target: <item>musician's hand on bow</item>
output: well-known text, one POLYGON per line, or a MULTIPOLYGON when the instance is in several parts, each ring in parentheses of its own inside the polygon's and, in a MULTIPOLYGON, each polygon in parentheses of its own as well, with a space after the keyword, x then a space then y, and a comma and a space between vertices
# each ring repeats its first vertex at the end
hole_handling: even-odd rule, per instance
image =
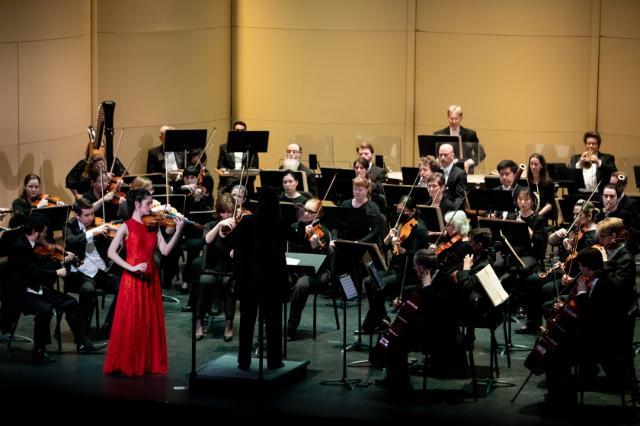
POLYGON ((36 208, 40 208, 45 207, 48 205, 49 201, 46 197, 42 197, 44 198, 38 202, 36 206, 36 208))
POLYGON ((75 258, 76 257, 74 253, 70 252, 66 252, 65 255, 64 259, 64 263, 68 263, 73 261, 75 258))
POLYGON ((563 274, 561 282, 563 283, 561 284, 565 286, 569 285, 574 282, 575 278, 573 278, 569 275, 567 274, 563 274))
POLYGON ((463 263, 463 270, 468 271, 470 271, 473 265, 474 254, 468 254, 464 256, 463 263))
POLYGON ((112 191, 108 191, 110 192, 105 193, 103 197, 103 202, 109 202, 114 199, 115 194, 116 193, 112 191))

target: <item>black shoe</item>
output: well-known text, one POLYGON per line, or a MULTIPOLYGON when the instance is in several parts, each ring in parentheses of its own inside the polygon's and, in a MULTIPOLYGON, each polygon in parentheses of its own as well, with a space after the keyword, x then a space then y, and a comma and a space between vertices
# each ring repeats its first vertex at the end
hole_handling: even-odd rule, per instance
POLYGON ((538 327, 537 327, 532 324, 528 324, 523 326, 516 330, 515 331, 516 334, 527 334, 534 335, 538 333, 538 327))
POLYGON ((184 306, 182 306, 181 311, 184 312, 192 312, 192 307, 188 305, 184 306))
POLYGON ((87 342, 79 344, 77 349, 77 353, 80 354, 90 354, 99 352, 107 346, 107 343, 95 343, 88 341, 87 342))
POLYGON ((51 356, 46 350, 42 349, 40 350, 34 350, 32 353, 32 361, 34 365, 41 365, 53 363, 56 361, 56 358, 51 356))

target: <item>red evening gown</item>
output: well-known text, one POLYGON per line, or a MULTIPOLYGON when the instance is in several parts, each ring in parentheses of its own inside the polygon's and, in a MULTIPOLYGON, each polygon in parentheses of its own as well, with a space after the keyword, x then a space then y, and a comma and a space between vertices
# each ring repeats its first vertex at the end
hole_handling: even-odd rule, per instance
POLYGON ((131 265, 148 262, 145 279, 124 271, 121 279, 116 309, 103 372, 107 374, 116 373, 132 376, 147 374, 166 374, 168 370, 168 363, 163 304, 158 272, 153 256, 157 243, 157 231, 151 230, 133 218, 126 221, 128 232, 126 243, 126 261, 131 265))

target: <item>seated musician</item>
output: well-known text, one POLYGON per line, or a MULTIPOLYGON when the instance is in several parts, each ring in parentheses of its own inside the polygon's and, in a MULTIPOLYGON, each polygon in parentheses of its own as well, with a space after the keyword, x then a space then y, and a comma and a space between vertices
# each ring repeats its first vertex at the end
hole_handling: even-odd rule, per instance
POLYGON ((309 192, 313 195, 317 195, 317 187, 315 175, 315 172, 301 162, 302 148, 298 143, 292 143, 287 146, 285 158, 283 164, 279 169, 284 170, 300 171, 306 173, 306 179, 309 192))
POLYGON ((92 170, 88 173, 91 180, 91 189, 83 194, 82 197, 89 201, 93 206, 95 216, 103 219, 106 221, 111 221, 119 219, 125 219, 127 214, 126 209, 126 198, 117 196, 115 191, 108 191, 109 180, 107 174, 92 170))
MULTIPOLYGON (((513 160, 503 160, 498 163, 497 168, 501 185, 495 189, 498 190, 511 191, 513 195, 517 186, 518 165, 513 160)), ((505 219, 511 211, 501 211, 497 212, 493 212, 491 216, 495 217, 505 219)), ((516 201, 514 195, 514 210, 516 207, 516 201)))
POLYGON ((291 305, 287 328, 287 334, 290 339, 295 339, 302 313, 311 290, 316 289, 322 286, 327 286, 331 279, 334 268, 335 252, 329 243, 331 239, 330 230, 321 224, 322 214, 322 201, 317 198, 311 198, 304 205, 304 210, 300 215, 297 223, 292 224, 293 232, 289 244, 289 251, 305 253, 323 254, 327 256, 321 267, 317 272, 312 274, 302 273, 289 273, 294 284, 291 290, 291 305))
POLYGON ((370 180, 374 183, 382 183, 386 182, 387 178, 387 172, 385 169, 378 166, 374 163, 374 157, 373 159, 374 150, 373 146, 369 142, 364 142, 359 144, 356 148, 357 153, 360 158, 364 158, 368 162, 369 166, 367 173, 370 180))
MULTIPOLYGON (((603 368, 608 378, 614 380, 617 385, 621 383, 626 366, 624 352, 630 350, 628 346, 631 342, 634 318, 628 315, 629 309, 635 301, 632 295, 631 281, 619 285, 615 283, 605 269, 602 254, 597 248, 587 248, 578 252, 576 259, 580 272, 579 276, 570 280, 573 287, 571 296, 575 301, 575 310, 577 316, 569 326, 560 322, 549 327, 549 334, 553 336, 558 345, 552 349, 553 353, 544 360, 548 393, 546 401, 539 408, 547 410, 560 410, 565 411, 576 405, 576 378, 571 376, 571 365, 579 364, 580 381, 588 380, 598 373, 598 364, 603 368), (561 332, 560 327, 564 328, 564 333, 560 336, 552 334, 561 332)), ((573 305, 556 306, 557 311, 570 309, 573 305)), ((614 238, 612 233, 604 238, 614 238)))
POLYGON ((537 153, 532 153, 529 158, 526 174, 528 185, 532 190, 537 201, 538 210, 537 214, 548 219, 555 220, 557 217, 557 212, 555 206, 555 189, 554 184, 549 175, 547 169, 545 157, 541 154, 537 153))
POLYGON ((455 311, 452 307, 460 302, 459 286, 455 285, 450 275, 443 273, 437 268, 438 260, 435 252, 421 248, 413 257, 413 267, 419 279, 420 287, 409 299, 412 303, 405 303, 400 309, 398 317, 391 326, 391 330, 398 331, 397 337, 387 333, 382 337, 390 339, 388 346, 383 353, 379 342, 371 355, 374 365, 387 366, 387 376, 381 383, 389 386, 392 397, 403 396, 412 391, 408 367, 408 352, 416 350, 430 354, 431 364, 425 366, 430 374, 444 376, 468 376, 465 352, 457 345, 458 331, 455 311))
MULTIPOLYGON (((217 169, 223 172, 234 170, 240 172, 243 168, 259 169, 259 158, 257 154, 250 155, 250 160, 247 156, 246 152, 229 152, 227 149, 227 143, 220 144, 217 165, 217 169)), ((226 192, 230 192, 232 188, 240 183, 239 177, 233 176, 221 176, 218 188, 218 194, 226 192)), ((246 123, 242 121, 235 121, 232 126, 232 131, 246 131, 247 127, 246 123)), ((250 193, 254 193, 254 188, 255 176, 249 176, 248 181, 246 185, 250 193)))
POLYGON ((435 207, 439 207, 443 215, 456 209, 455 201, 450 197, 445 197, 446 189, 444 175, 439 172, 432 172, 427 178, 427 182, 426 186, 430 197, 429 206, 435 207))
POLYGON ((469 221, 464 211, 459 210, 447 212, 444 217, 445 227, 443 238, 439 238, 435 245, 432 246, 438 256, 438 265, 439 269, 446 273, 451 273, 461 268, 464 257, 468 250, 467 242, 470 229, 469 221))
POLYGON ((595 131, 589 131, 584 134, 583 139, 585 150, 582 154, 572 156, 569 164, 569 168, 582 169, 582 173, 584 182, 584 187, 574 189, 590 192, 594 190, 599 181, 604 181, 605 183, 613 171, 617 170, 615 159, 613 155, 600 152, 601 142, 601 137, 599 133, 595 131))
MULTIPOLYGON (((73 333, 79 354, 92 353, 101 350, 106 345, 97 345, 88 340, 88 327, 77 302, 73 297, 52 289, 57 277, 66 277, 67 271, 62 264, 37 258, 34 248, 36 245, 46 243, 45 238, 49 224, 45 216, 34 214, 29 216, 23 227, 23 232, 10 246, 8 261, 9 268, 8 279, 11 284, 10 289, 3 302, 3 320, 7 321, 11 316, 6 314, 4 303, 12 307, 14 321, 18 312, 35 315, 32 361, 36 364, 52 363, 56 360, 46 352, 46 345, 51 343, 50 324, 55 309, 62 311, 70 328, 73 333)), ((73 252, 60 253, 64 258, 64 262, 70 262, 74 257, 73 252)))
POLYGON ((74 202, 72 209, 77 216, 70 220, 65 228, 66 248, 75 254, 83 263, 77 267, 73 266, 65 279, 65 290, 78 293, 80 309, 86 323, 90 324, 94 306, 95 290, 99 288, 115 295, 101 329, 101 334, 108 339, 115 309, 119 284, 119 276, 108 273, 107 260, 107 251, 111 239, 107 237, 110 225, 104 224, 95 227, 95 217, 91 203, 84 198, 80 198, 74 202))
POLYGON ((432 173, 438 172, 439 166, 436 158, 430 155, 424 156, 426 157, 421 157, 418 164, 419 170, 420 179, 418 183, 418 187, 427 187, 427 180, 432 173))
MULTIPOLYGON (((625 174, 619 171, 613 171, 610 177, 609 184, 614 186, 619 194, 618 207, 619 209, 628 211, 636 221, 640 220, 640 204, 635 199, 630 197, 625 194, 628 182, 628 180, 625 174)), ((640 225, 637 222, 636 225, 640 225)))
POLYGON ((407 196, 403 196, 397 206, 397 210, 400 215, 397 226, 390 229, 383 241, 382 250, 392 250, 392 257, 387 271, 379 271, 380 282, 376 282, 370 278, 365 278, 364 283, 369 300, 369 309, 362 324, 362 332, 368 334, 384 327, 383 321, 388 321, 387 312, 385 307, 386 299, 397 297, 397 303, 401 302, 404 297, 404 289, 414 289, 420 283, 415 271, 411 266, 410 261, 418 250, 428 245, 426 226, 417 213, 417 208, 414 201, 407 196))
POLYGON ((438 159, 441 170, 444 176, 445 188, 443 199, 455 207, 461 205, 461 200, 463 200, 467 191, 467 174, 462 168, 455 166, 453 145, 447 144, 442 144, 439 148, 439 155, 438 159))
POLYGON ((625 209, 620 205, 620 201, 622 194, 619 188, 610 184, 605 186, 602 191, 602 203, 603 207, 601 211, 596 217, 596 223, 607 217, 616 217, 622 219, 625 224, 625 228, 629 234, 627 246, 630 251, 635 254, 638 252, 638 244, 640 237, 640 232, 638 229, 638 223, 640 219, 630 211, 625 209))
POLYGON ((492 246, 492 234, 490 229, 486 228, 476 228, 469 231, 469 240, 467 241, 468 251, 464 256, 462 270, 458 270, 455 274, 455 280, 463 292, 463 296, 467 303, 460 304, 459 317, 468 320, 481 320, 490 312, 491 304, 486 296, 486 294, 475 274, 477 273, 488 265, 492 265, 495 261, 495 251, 492 246))
POLYGON ((298 186, 299 182, 294 174, 291 170, 287 170, 284 174, 282 180, 282 186, 283 190, 279 197, 279 201, 286 201, 290 202, 294 204, 305 205, 303 204, 313 196, 310 193, 302 191, 298 191, 298 186))
MULTIPOLYGON (((362 177, 357 177, 353 179, 353 198, 342 203, 341 207, 348 208, 364 209, 368 218, 369 232, 365 235, 352 235, 346 230, 345 234, 338 238, 364 242, 374 243, 379 245, 383 237, 384 227, 384 219, 378 206, 370 200, 371 189, 372 185, 370 180, 362 177)), ((333 239, 337 237, 337 232, 332 232, 333 239)))
POLYGON ((179 170, 184 169, 184 155, 179 152, 165 152, 165 146, 166 130, 175 130, 175 128, 164 124, 160 129, 159 137, 161 144, 148 150, 146 172, 147 174, 156 173, 165 173, 165 167, 170 174, 169 176, 172 180, 179 176, 179 170))
POLYGON ((225 342, 231 341, 233 337, 233 324, 236 308, 236 298, 234 290, 233 269, 233 261, 231 254, 233 247, 233 236, 232 232, 236 225, 236 221, 233 214, 235 202, 227 192, 218 196, 215 206, 215 216, 214 220, 206 224, 203 230, 204 241, 207 246, 207 259, 200 257, 194 260, 192 264, 192 283, 187 306, 182 310, 188 312, 195 308, 196 326, 196 341, 204 338, 204 331, 203 322, 205 315, 213 309, 216 314, 222 309, 225 315, 225 324, 223 338, 225 342), (213 280, 209 285, 200 285, 200 274, 204 268, 221 274, 212 276, 213 280))
POLYGON ((572 255, 585 248, 590 247, 597 242, 597 231, 594 219, 598 212, 593 203, 581 199, 576 202, 573 211, 575 223, 570 232, 564 228, 559 229, 549 235, 548 243, 554 246, 559 246, 559 262, 548 271, 543 272, 542 276, 537 272, 532 273, 527 279, 525 284, 526 298, 528 302, 526 309, 527 319, 526 324, 515 332, 521 334, 536 334, 542 322, 542 314, 541 307, 544 303, 559 297, 559 291, 561 287, 561 277, 565 272, 574 274, 575 270, 564 272, 563 268, 571 268, 575 263, 571 261, 572 255))
POLYGON ((103 171, 107 173, 109 180, 117 176, 121 176, 125 169, 119 159, 115 158, 115 163, 113 167, 113 171, 110 170, 110 166, 107 165, 103 154, 99 152, 87 155, 86 159, 80 160, 68 173, 65 180, 66 188, 70 190, 76 200, 82 196, 82 194, 90 190, 91 181, 88 173, 92 170, 99 172, 103 171))
MULTIPOLYGON (((387 212, 387 204, 386 199, 383 193, 382 183, 376 183, 371 181, 372 188, 371 193, 371 200, 376 203, 382 212, 387 212)), ((359 157, 354 161, 353 166, 356 177, 360 177, 369 179, 369 162, 363 157, 359 157)))
POLYGON ((17 227, 24 224, 31 212, 32 208, 42 208, 51 205, 63 205, 63 202, 54 197, 49 197, 41 192, 41 181, 40 177, 34 174, 29 174, 25 176, 23 184, 23 190, 20 196, 12 202, 12 216, 8 225, 12 228, 17 227))

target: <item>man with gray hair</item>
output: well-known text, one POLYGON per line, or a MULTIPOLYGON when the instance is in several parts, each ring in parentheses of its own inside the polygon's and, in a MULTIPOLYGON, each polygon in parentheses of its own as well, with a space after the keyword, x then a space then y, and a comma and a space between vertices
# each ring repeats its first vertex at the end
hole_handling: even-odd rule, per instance
POLYGON ((464 161, 464 169, 468 174, 472 174, 474 170, 474 166, 483 161, 486 156, 483 146, 479 142, 479 140, 475 131, 461 126, 461 122, 463 117, 463 111, 461 106, 455 105, 451 105, 447 110, 447 117, 449 126, 443 129, 433 132, 437 135, 445 135, 460 136, 463 146, 463 158, 458 161, 464 161))

